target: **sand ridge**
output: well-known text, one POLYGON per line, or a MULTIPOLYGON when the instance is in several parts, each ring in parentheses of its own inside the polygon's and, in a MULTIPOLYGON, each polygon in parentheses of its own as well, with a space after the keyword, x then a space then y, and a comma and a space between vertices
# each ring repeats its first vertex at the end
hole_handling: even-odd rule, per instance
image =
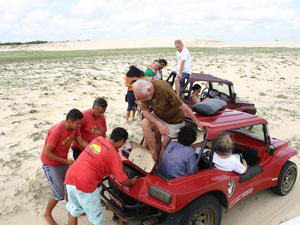
MULTIPOLYGON (((88 40, 66 41, 51 42, 43 44, 31 44, 12 46, 0 46, 0 51, 20 51, 27 50, 34 51, 38 50, 49 51, 79 50, 104 49, 144 48, 170 47, 174 47, 174 40, 177 38, 132 38, 130 39, 124 39, 102 40, 88 40)), ((215 48, 230 47, 279 47, 300 48, 300 41, 281 41, 259 42, 226 42, 214 40, 208 40, 197 38, 181 38, 187 46, 192 47, 211 47, 215 48)))

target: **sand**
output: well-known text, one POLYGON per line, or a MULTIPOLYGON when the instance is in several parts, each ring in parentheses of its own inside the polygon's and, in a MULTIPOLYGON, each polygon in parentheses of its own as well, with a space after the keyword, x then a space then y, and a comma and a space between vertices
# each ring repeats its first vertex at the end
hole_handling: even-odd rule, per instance
MULTIPOLYGON (((124 39, 102 40, 87 40, 69 41, 51 42, 43 44, 30 44, 14 46, 0 46, 0 51, 38 50, 54 51, 75 50, 103 49, 111 49, 134 48, 141 48, 164 47, 173 47, 175 38, 140 38, 136 39, 132 38, 133 39, 124 39)), ((212 47, 216 48, 229 47, 289 47, 291 48, 296 47, 300 48, 300 41, 283 41, 261 42, 226 42, 214 40, 207 40, 196 38, 180 38, 187 46, 192 47, 212 47)))
MULTIPOLYGON (((63 120, 67 111, 75 107, 81 110, 89 109, 94 98, 98 96, 105 96, 109 104, 106 114, 109 132, 116 126, 122 126, 128 129, 131 140, 139 142, 142 132, 138 120, 126 124, 124 114, 126 107, 124 100, 125 88, 123 84, 123 77, 129 65, 134 64, 143 68, 154 59, 160 57, 166 58, 169 63, 163 74, 168 74, 175 66, 175 49, 156 49, 155 52, 143 49, 134 51, 114 52, 98 53, 91 56, 89 51, 78 56, 69 56, 32 59, 23 52, 4 52, 6 56, 0 55, 0 148, 0 194, 1 198, 0 211, 0 224, 7 225, 31 224, 36 225, 45 224, 42 218, 42 214, 48 197, 50 193, 46 179, 41 168, 40 153, 48 130, 53 124, 63 120), (16 59, 4 60, 8 56, 16 55, 16 59)), ((251 43, 251 46, 270 47, 268 48, 244 48, 250 45, 232 44, 240 48, 221 48, 222 43, 214 41, 203 41, 203 43, 214 43, 214 49, 194 49, 191 53, 193 60, 193 71, 209 73, 233 81, 237 95, 242 98, 255 103, 258 109, 257 114, 269 120, 269 128, 272 136, 289 142, 300 151, 300 50, 294 47, 300 47, 299 43, 289 43, 284 46, 282 42, 266 43, 251 43), (289 48, 269 48, 279 46, 289 48)), ((277 196, 269 190, 256 194, 240 203, 226 213, 224 209, 222 225, 238 224, 243 225, 274 225, 300 214, 300 197, 299 180, 289 195, 282 197, 277 196)), ((29 46, 27 50, 65 50, 101 48, 101 46, 112 48, 149 47, 172 47, 172 39, 170 44, 157 45, 156 40, 145 46, 135 41, 122 41, 119 45, 111 46, 105 42, 89 41, 77 42, 72 44, 54 43, 47 44, 42 47, 29 46), (103 43, 98 45, 94 43, 103 43)), ((66 224, 66 212, 64 208, 65 203, 61 202, 54 212, 54 216, 59 224, 66 224)), ((104 224, 113 224, 110 212, 104 211, 104 224)), ((14 48, 10 47, 6 49, 2 45, 1 50, 22 50, 18 47, 14 48)), ((87 219, 82 217, 79 224, 88 224, 87 219)), ((300 167, 300 160, 297 156, 292 159, 300 167)))

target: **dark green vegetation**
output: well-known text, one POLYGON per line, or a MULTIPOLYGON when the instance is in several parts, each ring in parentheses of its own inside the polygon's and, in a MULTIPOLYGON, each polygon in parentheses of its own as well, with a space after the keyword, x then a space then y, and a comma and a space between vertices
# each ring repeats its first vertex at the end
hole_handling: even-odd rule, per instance
POLYGON ((9 42, 1 43, 0 41, 0 46, 11 45, 17 45, 32 44, 40 44, 49 43, 46 41, 42 41, 36 40, 38 41, 24 42, 9 42))

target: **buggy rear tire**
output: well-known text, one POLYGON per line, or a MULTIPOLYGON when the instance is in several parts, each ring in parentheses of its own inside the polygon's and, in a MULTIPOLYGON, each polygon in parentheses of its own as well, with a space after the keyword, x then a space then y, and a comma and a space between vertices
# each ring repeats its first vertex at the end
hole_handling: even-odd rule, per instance
POLYGON ((222 216, 222 212, 221 205, 217 198, 212 195, 205 195, 195 200, 185 207, 178 212, 173 214, 168 214, 166 220, 166 225, 220 225, 222 216))
POLYGON ((290 161, 287 161, 282 168, 278 179, 278 184, 274 187, 272 189, 273 192, 279 195, 284 196, 288 194, 290 192, 294 185, 297 177, 297 168, 296 164, 290 161))

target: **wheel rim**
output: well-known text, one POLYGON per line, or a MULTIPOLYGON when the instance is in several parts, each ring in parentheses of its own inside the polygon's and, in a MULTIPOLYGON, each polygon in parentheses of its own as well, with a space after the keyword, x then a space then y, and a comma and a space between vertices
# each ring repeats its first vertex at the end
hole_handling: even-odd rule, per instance
POLYGON ((285 193, 289 192, 292 188, 296 179, 297 172, 295 167, 290 167, 286 172, 285 177, 284 175, 283 181, 281 187, 283 193, 285 193))
POLYGON ((213 225, 214 223, 214 213, 212 209, 205 208, 197 211, 196 212, 191 219, 189 223, 189 225, 213 225))

